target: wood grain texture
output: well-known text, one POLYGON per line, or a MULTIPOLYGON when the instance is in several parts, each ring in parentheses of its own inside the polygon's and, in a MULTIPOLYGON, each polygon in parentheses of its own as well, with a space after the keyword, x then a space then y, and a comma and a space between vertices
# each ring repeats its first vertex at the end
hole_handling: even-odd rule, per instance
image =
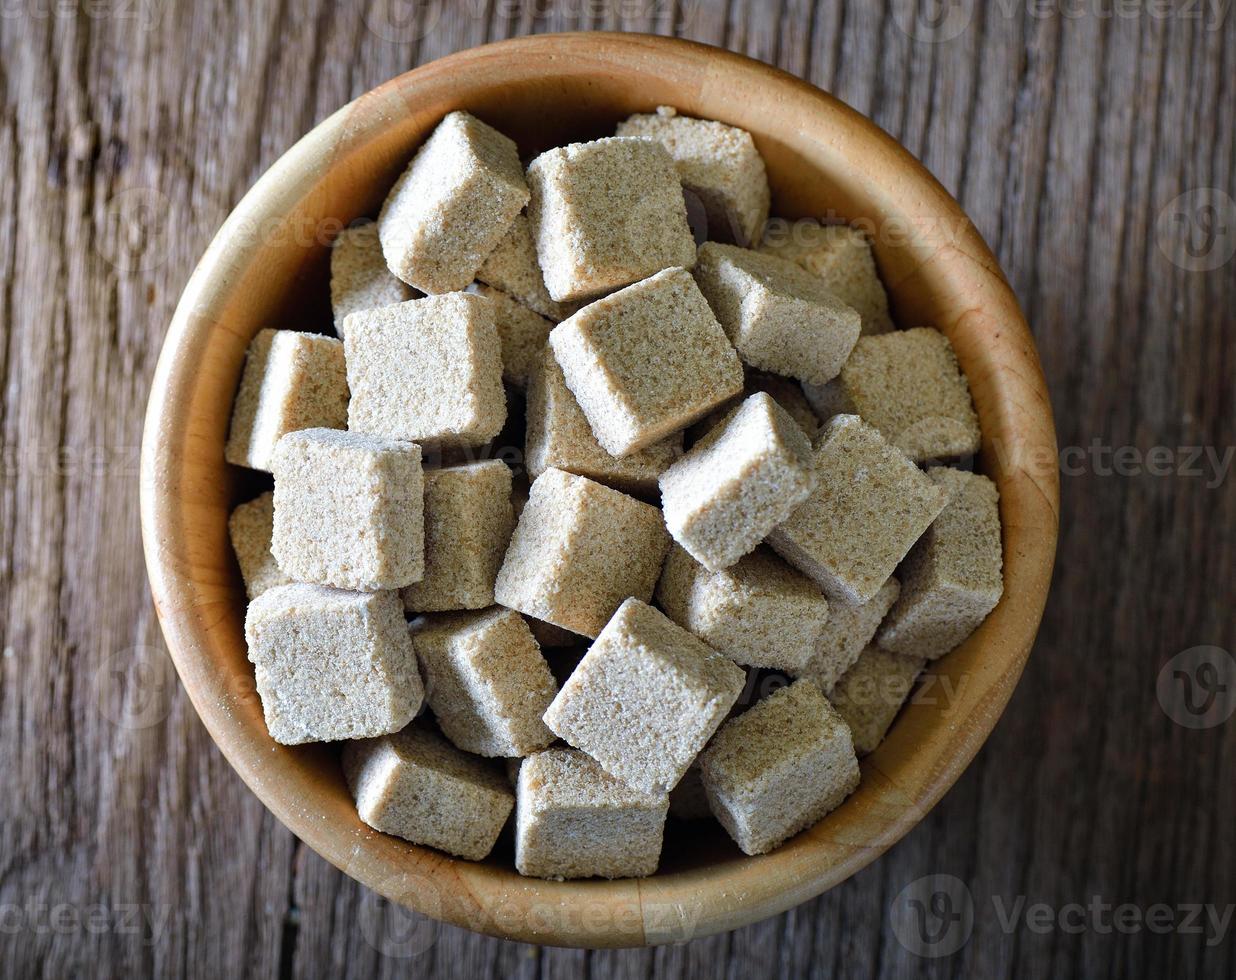
POLYGON ((0 973, 6 976, 163 975, 538 977, 577 976, 1225 976, 1236 970, 1232 921, 1220 943, 1205 917, 1163 934, 1143 920, 1157 902, 1184 920, 1189 905, 1236 903, 1236 721, 1195 730, 1173 722, 1155 694, 1160 671, 1175 654, 1204 643, 1236 652, 1236 489, 1187 447, 1236 447, 1236 263, 1230 259, 1236 190, 1236 26, 1229 11, 1184 4, 1156 13, 1112 15, 1110 5, 1013 3, 933 5, 681 0, 470 0, 445 3, 43 3, 5 4, 0 24, 0 292, 2 397, 0 737, 10 779, 0 810, 0 973), (965 207, 1000 259, 1034 329, 1054 401, 1065 469, 1060 550, 1054 592, 1035 653, 1005 716, 967 774, 920 826, 886 856, 839 888, 780 917, 725 935, 657 950, 586 952, 503 944, 413 916, 375 897, 298 844, 238 780, 202 729, 168 665, 144 580, 136 507, 137 458, 146 393, 163 332, 190 271, 228 209, 294 139, 343 103, 403 70, 452 51, 513 34, 580 28, 652 30, 719 44, 786 67, 864 111, 918 155, 965 207), (954 955, 922 958, 897 937, 909 885, 930 874, 956 875, 973 900, 973 934, 954 955), (1094 899, 1141 910, 1141 928, 1109 929, 1111 914, 1030 928, 1025 907, 1044 902, 1054 914, 1094 899), (1145 453, 1156 446, 1171 456, 1156 476, 1145 453))

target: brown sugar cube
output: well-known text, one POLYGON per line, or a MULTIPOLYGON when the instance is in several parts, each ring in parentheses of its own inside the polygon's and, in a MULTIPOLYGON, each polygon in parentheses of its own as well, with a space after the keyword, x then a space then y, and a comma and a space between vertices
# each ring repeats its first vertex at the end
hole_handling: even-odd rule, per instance
POLYGON ((585 416, 567 385, 561 369, 551 351, 545 349, 541 354, 527 392, 525 459, 529 475, 534 479, 551 466, 592 479, 628 493, 646 497, 656 491, 658 478, 682 453, 682 436, 679 432, 622 458, 611 455, 599 445, 585 416))
POLYGON ((856 752, 860 757, 872 753, 883 739, 906 699, 925 663, 923 658, 904 656, 869 645, 837 684, 831 696, 832 705, 850 727, 856 752))
POLYGON ((414 626, 412 639, 425 676, 427 702, 445 736, 460 749, 485 756, 521 756, 548 746, 555 739, 541 718, 559 689, 528 627, 518 613, 497 607, 477 612, 435 614, 425 617, 414 626))
POLYGON ((507 233, 477 272, 477 280, 505 293, 537 313, 555 322, 568 318, 580 308, 581 303, 560 303, 551 298, 545 285, 527 217, 521 213, 515 219, 507 233))
POLYGON ((642 137, 660 142, 674 159, 683 187, 699 197, 705 211, 709 238, 744 245, 758 240, 769 210, 770 192, 764 163, 747 131, 715 121, 681 116, 673 107, 661 106, 652 114, 636 114, 619 124, 615 135, 622 137, 642 137))
POLYGON ((745 672, 652 607, 636 599, 627 599, 606 625, 545 713, 545 723, 561 738, 596 759, 607 772, 645 791, 669 791, 678 781, 733 706, 745 684, 745 672))
POLYGON ((775 527, 785 521, 809 495, 817 483, 810 442, 790 416, 768 395, 762 392, 751 396, 724 422, 715 428, 659 478, 665 522, 673 538, 709 571, 722 570, 753 550, 775 527))
POLYGON ((468 290, 488 299, 494 304, 495 322, 500 342, 503 368, 502 373, 503 380, 519 390, 526 389, 530 376, 546 345, 553 323, 500 290, 481 284, 474 284, 468 290))
POLYGON ((345 345, 348 381, 353 395, 348 410, 348 427, 359 432, 444 445, 480 446, 497 436, 506 421, 506 403, 502 380, 502 355, 493 302, 483 297, 465 293, 449 293, 353 314, 348 318, 345 345))
POLYGON ((437 734, 416 724, 385 737, 348 744, 343 751, 343 769, 361 820, 375 829, 470 860, 481 860, 490 853, 516 802, 506 779, 491 762, 461 752, 437 734))
POLYGON ((429 295, 464 290, 530 198, 516 147, 511 140, 466 112, 449 112, 418 151, 384 203, 378 221, 381 244, 390 272, 429 295))
POLYGON ((879 433, 856 416, 840 414, 828 422, 814 454, 819 483, 808 499, 768 536, 768 543, 789 562, 818 583, 830 599, 861 604, 872 599, 893 573, 897 565, 943 508, 948 496, 896 448, 889 445, 879 433))
POLYGON ((822 417, 843 413, 856 414, 880 431, 884 438, 916 462, 968 456, 978 452, 982 438, 967 383, 947 338, 935 329, 924 327, 861 338, 836 380, 820 388, 804 385, 805 393, 822 417))
POLYGON ((927 472, 933 482, 949 494, 949 503, 907 556, 901 571, 903 585, 900 596, 878 633, 878 643, 884 649, 933 661, 954 648, 973 633, 998 603, 1003 593, 1001 528, 996 485, 985 476, 945 467, 934 467, 927 472))
POLYGON ((343 230, 332 244, 330 260, 331 302, 336 332, 343 337, 345 318, 351 313, 406 301, 413 298, 413 292, 404 282, 392 275, 386 264, 378 234, 378 224, 372 222, 343 230))
POLYGON ((893 331, 886 291, 878 275, 870 242, 862 230, 846 225, 824 225, 811 221, 788 222, 779 219, 769 223, 761 251, 792 261, 821 279, 829 291, 861 315, 863 336, 893 331))
POLYGON ((253 500, 237 506, 230 516, 228 524, 230 538, 245 585, 247 597, 251 600, 270 588, 288 583, 292 580, 281 571, 271 551, 274 517, 273 493, 268 491, 253 500))
POLYGON ((890 578, 867 603, 856 604, 835 600, 830 602, 828 620, 817 640, 806 664, 792 674, 812 680, 827 696, 831 693, 836 683, 855 662, 865 647, 871 643, 882 621, 900 593, 900 584, 896 578, 890 578))
POLYGON ((550 149, 533 160, 526 173, 531 196, 528 212, 529 225, 547 290, 556 302, 584 300, 644 279, 666 268, 691 266, 695 260, 695 243, 688 224, 685 202, 674 162, 661 144, 645 139, 612 137, 550 149))
POLYGON ((702 778, 712 811, 745 854, 763 854, 810 826, 840 805, 859 784, 860 774, 849 728, 812 682, 800 680, 773 693, 746 712, 726 722, 700 758, 702 778))
POLYGON ((596 637, 626 597, 632 596, 646 601, 651 598, 669 542, 658 509, 588 479, 551 468, 536 479, 512 536, 494 589, 497 603, 587 637, 596 637))
POLYGON ((405 587, 401 594, 407 610, 415 612, 478 609, 494 604, 493 585, 515 522, 511 498, 512 474, 502 461, 493 460, 424 471, 424 575, 419 581, 405 587))
POLYGON ((552 749, 526 757, 519 769, 516 815, 516 869, 523 875, 554 879, 643 877, 655 873, 659 861, 668 806, 666 793, 641 791, 607 774, 597 763, 582 752, 564 749, 552 749))
POLYGON ((821 385, 837 376, 859 337, 861 319, 857 312, 837 299, 820 280, 793 263, 771 255, 708 241, 700 249, 693 275, 743 361, 755 367, 821 385))
POLYGON ((365 738, 403 729, 422 706, 423 688, 398 596, 392 592, 357 593, 299 582, 270 589, 249 603, 244 627, 249 659, 255 666, 256 684, 271 737, 282 744, 365 738))
POLYGON ((228 463, 269 472, 275 445, 285 433, 310 428, 346 429, 349 398, 343 346, 337 339, 293 331, 268 329, 258 332, 247 350, 244 369, 234 404, 225 458, 228 463))
POLYGON ((666 270, 593 303, 553 329, 548 340, 565 377, 599 444, 614 456, 625 456, 662 440, 684 428, 743 389, 742 364, 690 274, 681 268, 666 270))
POLYGON ((829 603, 814 583, 791 567, 766 548, 759 548, 723 571, 710 572, 676 544, 667 557, 655 598, 670 618, 740 665, 792 671, 804 669, 814 651, 829 616, 829 603))
POLYGON ((419 445, 327 429, 311 429, 287 434, 277 446, 273 464, 275 479, 272 551, 282 571, 294 580, 365 591, 395 589, 419 580, 423 574, 423 478, 419 445))

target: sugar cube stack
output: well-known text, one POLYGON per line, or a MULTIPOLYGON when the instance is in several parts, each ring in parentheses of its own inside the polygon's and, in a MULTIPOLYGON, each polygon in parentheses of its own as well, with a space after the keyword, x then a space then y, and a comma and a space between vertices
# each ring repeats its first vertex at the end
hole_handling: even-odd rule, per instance
POLYGON ((260 330, 247 349, 244 369, 234 404, 225 458, 229 463, 269 472, 275 447, 282 435, 305 428, 345 429, 348 417, 349 395, 342 343, 333 338, 286 330, 260 330))
POLYGON ((966 639, 1001 599, 1003 562, 997 489, 985 476, 930 464, 976 452, 982 440, 967 383, 946 337, 934 329, 894 330, 869 241, 855 227, 814 225, 814 239, 768 224, 768 171, 749 132, 664 107, 621 121, 616 136, 545 150, 522 171, 515 142, 465 111, 448 113, 414 154, 377 216, 340 233, 331 252, 329 312, 340 339, 281 329, 262 330, 248 347, 224 453, 229 462, 272 473, 275 488, 234 508, 227 525, 248 600, 244 634, 268 731, 274 743, 341 742, 345 783, 366 826, 464 860, 486 859, 512 819, 516 871, 548 879, 641 877, 657 872, 667 819, 719 822, 744 854, 764 854, 838 808, 860 781, 858 757, 878 749, 924 665, 966 639))

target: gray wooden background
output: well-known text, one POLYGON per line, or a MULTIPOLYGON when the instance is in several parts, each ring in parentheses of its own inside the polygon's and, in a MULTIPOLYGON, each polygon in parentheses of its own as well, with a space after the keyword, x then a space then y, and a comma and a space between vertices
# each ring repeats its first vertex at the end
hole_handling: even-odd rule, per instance
POLYGON ((505 0, 235 3, 144 0, 4 0, 0 5, 0 537, 0 779, 0 975, 491 977, 1231 976, 1236 970, 1236 721, 1224 719, 1236 702, 1236 495, 1230 467, 1236 441, 1236 175, 1236 25, 1227 0, 1132 5, 1124 0, 979 0, 816 3, 798 0, 505 0), (262 171, 315 122, 376 83, 440 55, 508 35, 577 28, 649 29, 719 44, 784 67, 839 95, 896 136, 960 199, 1003 262, 1036 333, 1057 413, 1064 471, 1062 540, 1052 599, 1027 673, 989 744, 940 806, 888 855, 841 887, 778 918, 673 948, 613 953, 541 949, 482 938, 392 909, 300 845, 242 785, 207 737, 170 671, 145 583, 136 503, 138 447, 148 384, 176 296, 223 216, 262 171), (920 923, 913 902, 938 896, 920 923))

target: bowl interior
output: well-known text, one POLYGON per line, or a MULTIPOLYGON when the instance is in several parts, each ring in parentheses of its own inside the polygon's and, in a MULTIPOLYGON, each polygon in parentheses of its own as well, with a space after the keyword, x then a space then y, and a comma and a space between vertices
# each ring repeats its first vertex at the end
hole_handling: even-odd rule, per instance
POLYGON ((290 828, 331 861, 379 892, 434 916, 483 931, 530 941, 595 945, 630 945, 682 939, 744 924, 794 905, 851 874, 907 831, 953 782, 993 727, 1022 669, 1045 601, 1056 532, 1055 446, 1050 411, 1032 339, 996 263, 956 204, 914 160, 874 125, 819 91, 764 65, 704 46, 643 36, 592 34, 527 38, 461 53, 400 77, 342 109, 303 139, 262 178, 229 218, 189 283, 171 328, 153 388, 143 456, 143 522, 152 586, 168 643, 186 688, 216 741, 251 787, 290 828), (750 130, 768 166, 775 216, 861 219, 873 233, 877 258, 899 325, 934 324, 950 336, 969 379, 985 437, 978 465, 999 484, 1005 532, 1005 600, 971 640, 932 667, 937 695, 908 705, 880 749, 864 762, 861 788, 843 807, 769 856, 745 858, 716 824, 669 828, 659 874, 643 881, 545 882, 521 878, 513 871, 509 838, 484 863, 463 862, 372 831, 359 821, 339 770, 337 747, 278 747, 266 733, 243 640, 244 592, 226 534, 229 509, 265 485, 263 478, 224 465, 222 449, 246 345, 266 326, 331 331, 327 249, 336 232, 354 218, 373 215, 413 150, 447 111, 464 107, 515 139, 525 159, 550 146, 611 134, 618 119, 663 104, 750 130))

